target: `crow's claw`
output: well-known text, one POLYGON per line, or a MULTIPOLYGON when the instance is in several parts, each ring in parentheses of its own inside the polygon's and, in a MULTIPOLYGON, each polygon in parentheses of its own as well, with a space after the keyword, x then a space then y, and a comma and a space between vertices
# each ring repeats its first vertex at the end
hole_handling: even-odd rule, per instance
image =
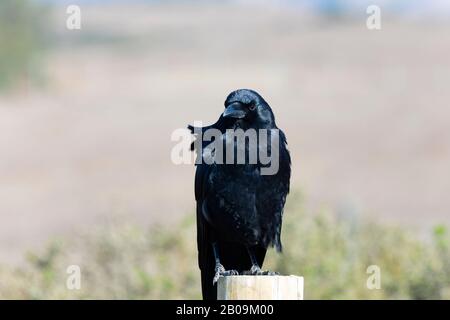
POLYGON ((225 269, 222 264, 217 264, 215 270, 215 275, 213 279, 213 285, 215 285, 221 276, 232 276, 240 274, 235 270, 225 270, 225 269))
POLYGON ((272 276, 279 275, 279 273, 277 272, 265 270, 261 270, 261 269, 259 266, 255 265, 253 265, 249 271, 245 271, 244 274, 247 275, 267 275, 272 276))

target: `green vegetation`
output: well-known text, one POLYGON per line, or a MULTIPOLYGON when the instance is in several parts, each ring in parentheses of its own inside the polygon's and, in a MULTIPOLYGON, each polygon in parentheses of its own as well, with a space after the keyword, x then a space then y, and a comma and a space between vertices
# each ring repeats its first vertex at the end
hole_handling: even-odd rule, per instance
POLYGON ((20 83, 26 79, 35 79, 38 74, 36 67, 36 60, 39 55, 39 50, 42 49, 43 34, 42 29, 42 22, 45 21, 45 10, 41 7, 37 7, 26 0, 2 0, 0 3, 0 89, 9 88, 20 83))
MULTIPOLYGON (((286 274, 296 274, 305 276, 305 294, 307 299, 417 299, 450 299, 450 234, 444 226, 436 226, 429 240, 420 241, 410 231, 396 227, 386 226, 370 221, 337 217, 330 213, 310 214, 297 205, 290 205, 286 210, 283 234, 284 251, 282 255, 270 251, 265 267, 286 274), (378 265, 381 270, 381 290, 367 290, 366 283, 368 276, 366 270, 369 265, 378 265)), ((146 230, 133 226, 116 223, 79 237, 75 240, 54 241, 41 253, 28 255, 27 264, 19 268, 0 267, 0 298, 38 299, 69 298, 178 299, 187 298, 200 299, 199 276, 196 262, 195 224, 193 214, 175 227, 154 227, 146 230), (82 273, 81 290, 66 290, 66 267, 73 264, 80 265, 82 273)), ((288 201, 292 204, 302 203, 294 194, 288 201)))

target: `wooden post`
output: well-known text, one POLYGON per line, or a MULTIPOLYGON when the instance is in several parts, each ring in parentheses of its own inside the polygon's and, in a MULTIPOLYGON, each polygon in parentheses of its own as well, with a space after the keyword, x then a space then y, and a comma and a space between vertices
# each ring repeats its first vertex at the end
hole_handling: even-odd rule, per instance
POLYGON ((218 283, 218 300, 303 300, 303 289, 304 281, 303 277, 294 276, 232 276, 220 277, 218 283))

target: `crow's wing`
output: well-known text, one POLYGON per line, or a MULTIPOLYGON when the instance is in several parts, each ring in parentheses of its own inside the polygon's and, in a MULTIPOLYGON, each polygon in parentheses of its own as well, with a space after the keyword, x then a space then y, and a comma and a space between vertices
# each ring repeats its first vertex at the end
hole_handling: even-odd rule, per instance
POLYGON ((289 188, 291 171, 291 161, 287 145, 286 137, 283 132, 279 129, 280 135, 279 171, 274 176, 262 176, 259 189, 257 205, 261 223, 264 228, 263 232, 264 236, 262 240, 265 246, 274 245, 278 251, 282 251, 282 246, 280 237, 281 231, 283 210, 285 205, 286 197, 289 192, 289 188))
POLYGON ((216 289, 212 281, 214 277, 215 269, 215 265, 214 256, 212 251, 211 236, 211 228, 206 221, 203 216, 201 212, 201 202, 197 202, 197 237, 198 259, 198 263, 201 273, 201 279, 202 293, 203 299, 208 300, 215 300, 217 296, 216 289))
POLYGON ((217 294, 216 289, 213 285, 212 281, 215 271, 215 262, 212 247, 212 231, 210 226, 203 216, 202 210, 204 198, 207 191, 206 188, 206 183, 211 167, 204 164, 197 165, 195 180, 195 196, 197 203, 196 217, 197 223, 197 237, 198 259, 198 263, 201 273, 201 282, 203 299, 210 300, 216 299, 217 294))
MULTIPOLYGON (((210 300, 215 300, 217 296, 216 288, 212 282, 215 272, 215 261, 212 246, 212 236, 213 231, 203 215, 203 206, 208 190, 208 186, 207 181, 211 170, 211 166, 206 164, 202 161, 202 163, 196 165, 195 184, 195 197, 197 204, 196 212, 197 230, 198 263, 201 273, 201 279, 203 299, 210 300)), ((198 128, 189 125, 188 128, 194 135, 199 132, 203 133, 210 128, 218 129, 222 131, 224 130, 224 121, 222 115, 215 124, 209 126, 198 128)), ((202 151, 209 142, 201 141, 194 141, 191 145, 191 150, 197 151, 197 157, 203 157, 202 151), (197 143, 201 144, 202 149, 199 149, 197 143)))

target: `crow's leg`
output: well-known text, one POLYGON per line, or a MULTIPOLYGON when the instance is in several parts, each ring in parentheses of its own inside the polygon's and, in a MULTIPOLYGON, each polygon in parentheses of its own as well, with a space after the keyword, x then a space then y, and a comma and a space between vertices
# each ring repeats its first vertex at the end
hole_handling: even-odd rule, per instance
POLYGON ((227 276, 238 275, 238 271, 234 270, 225 270, 224 266, 220 263, 219 250, 217 242, 214 242, 212 245, 214 257, 215 259, 215 275, 213 279, 213 285, 217 282, 220 276, 227 276))
POLYGON ((248 271, 244 272, 244 274, 251 275, 280 275, 278 274, 280 273, 271 271, 263 270, 261 269, 257 261, 254 250, 252 247, 247 247, 248 254, 249 254, 252 265, 251 269, 248 271))

